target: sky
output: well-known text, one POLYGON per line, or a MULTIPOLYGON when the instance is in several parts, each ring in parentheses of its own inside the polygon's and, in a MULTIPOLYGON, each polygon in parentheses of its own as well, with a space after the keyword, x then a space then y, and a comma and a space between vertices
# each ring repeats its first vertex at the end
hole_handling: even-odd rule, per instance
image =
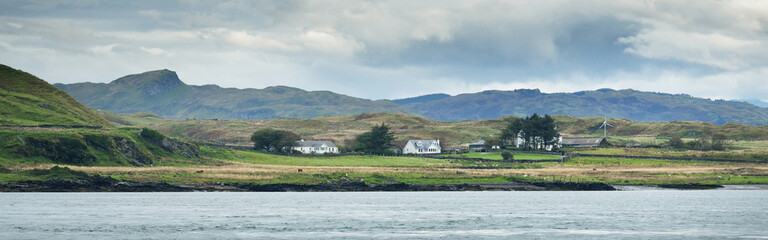
POLYGON ((435 93, 461 94, 488 90, 539 89, 543 92, 571 92, 606 88, 689 94, 698 97, 716 99, 760 99, 768 102, 768 1, 762 1, 441 1, 194 1, 110 1, 88 0, 60 1, 30 1, 4 0, 0 3, 0 63, 31 73, 51 83, 108 82, 126 75, 161 69, 174 70, 185 83, 193 85, 217 84, 223 87, 258 88, 281 85, 310 90, 326 90, 367 99, 395 99, 435 93))

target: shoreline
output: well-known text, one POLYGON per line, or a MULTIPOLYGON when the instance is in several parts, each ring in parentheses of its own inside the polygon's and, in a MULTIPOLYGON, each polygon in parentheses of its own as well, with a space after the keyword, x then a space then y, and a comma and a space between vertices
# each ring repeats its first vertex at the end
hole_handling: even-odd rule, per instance
POLYGON ((451 184, 408 184, 404 183, 382 184, 368 184, 360 182, 335 182, 324 184, 303 185, 299 184, 236 184, 214 183, 178 183, 121 181, 105 178, 98 178, 91 180, 60 180, 32 181, 8 183, 0 183, 0 192, 193 192, 197 191, 204 192, 370 192, 393 191, 613 191, 618 190, 610 185, 602 183, 545 182, 535 182, 521 181, 505 183, 473 183, 451 184))
POLYGON ((200 183, 176 183, 119 181, 108 178, 97 178, 90 180, 55 180, 0 183, 0 192, 377 192, 396 191, 400 192, 417 191, 633 191, 656 190, 709 190, 713 189, 732 190, 768 190, 768 185, 753 184, 749 185, 722 185, 688 184, 631 185, 611 185, 603 183, 544 182, 536 182, 522 181, 503 183, 473 183, 451 184, 408 184, 404 183, 382 184, 368 184, 360 182, 333 182, 325 184, 304 185, 300 184, 250 184, 200 183))

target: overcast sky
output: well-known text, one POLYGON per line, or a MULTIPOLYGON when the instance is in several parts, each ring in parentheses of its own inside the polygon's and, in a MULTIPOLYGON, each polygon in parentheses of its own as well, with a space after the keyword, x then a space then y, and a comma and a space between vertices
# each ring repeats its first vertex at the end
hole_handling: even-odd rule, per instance
POLYGON ((52 83, 108 82, 125 75, 160 69, 175 70, 183 81, 193 85, 216 84, 226 87, 251 88, 284 85, 310 90, 328 90, 353 96, 373 99, 409 97, 433 93, 459 94, 494 89, 538 88, 544 92, 568 92, 606 88, 682 93, 713 99, 768 99, 768 2, 762 1, 353 1, 133 1, 26 1, 4 0, 0 2, 0 63, 29 72, 52 83))

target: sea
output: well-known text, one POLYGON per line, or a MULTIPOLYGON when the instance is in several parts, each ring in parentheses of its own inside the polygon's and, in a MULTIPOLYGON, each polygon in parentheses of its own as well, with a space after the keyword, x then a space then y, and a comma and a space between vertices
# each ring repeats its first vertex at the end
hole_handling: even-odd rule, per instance
POLYGON ((621 191, 582 192, 578 191, 510 192, 282 192, 278 193, 258 192, 115 193, 0 193, 0 239, 768 239, 768 190, 739 187, 713 190, 670 190, 626 187, 621 191))

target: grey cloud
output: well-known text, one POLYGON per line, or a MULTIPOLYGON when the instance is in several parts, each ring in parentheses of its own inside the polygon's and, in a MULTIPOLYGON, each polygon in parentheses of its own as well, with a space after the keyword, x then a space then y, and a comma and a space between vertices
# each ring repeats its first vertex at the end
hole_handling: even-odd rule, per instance
POLYGON ((439 92, 459 93, 490 88, 540 87, 545 91, 574 91, 604 87, 629 87, 660 91, 658 79, 675 79, 667 88, 694 84, 702 78, 712 83, 711 89, 729 89, 725 95, 700 87, 691 89, 693 96, 766 99, 759 92, 768 60, 768 6, 752 1, 537 1, 528 2, 496 1, 275 1, 9 1, 0 1, 0 48, 7 64, 60 81, 109 81, 121 75, 163 68, 175 69, 187 82, 199 84, 212 83, 233 87, 264 87, 277 84, 342 92, 350 95, 371 98, 388 98, 439 92), (716 78, 742 79, 738 88, 717 85, 716 78))

